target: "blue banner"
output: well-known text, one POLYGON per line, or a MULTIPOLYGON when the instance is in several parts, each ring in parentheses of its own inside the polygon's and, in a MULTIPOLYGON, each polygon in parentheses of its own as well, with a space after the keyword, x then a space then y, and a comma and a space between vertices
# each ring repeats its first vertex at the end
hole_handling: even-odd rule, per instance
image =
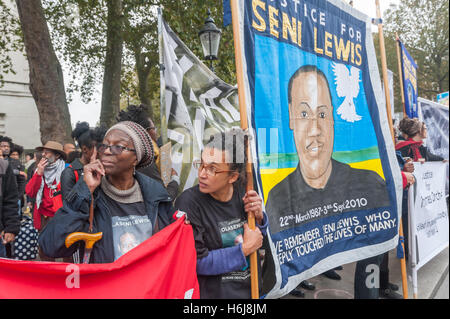
POLYGON ((288 293, 302 281, 340 265, 375 256, 395 247, 398 241, 398 216, 401 199, 401 178, 390 133, 373 44, 370 19, 341 1, 246 0, 239 3, 240 36, 245 76, 245 95, 250 126, 256 136, 252 151, 259 191, 263 195, 266 211, 269 217, 269 234, 265 244, 266 254, 263 276, 263 295, 269 298, 278 298, 288 293))
POLYGON ((407 116, 411 118, 418 118, 418 104, 417 99, 418 95, 417 88, 417 66, 414 60, 410 55, 403 44, 399 39, 400 48, 401 54, 402 76, 403 85, 404 101, 405 99, 404 105, 405 111, 407 116))
POLYGON ((223 26, 225 27, 232 23, 232 16, 231 11, 230 0, 223 0, 223 26))

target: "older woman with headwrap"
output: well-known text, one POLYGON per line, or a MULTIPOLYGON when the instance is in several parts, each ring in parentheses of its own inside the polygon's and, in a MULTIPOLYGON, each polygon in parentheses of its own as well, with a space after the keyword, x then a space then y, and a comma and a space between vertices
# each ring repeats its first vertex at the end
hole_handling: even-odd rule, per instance
POLYGON ((150 237, 159 230, 171 222, 174 210, 171 204, 171 200, 164 187, 159 183, 136 171, 136 169, 150 165, 153 160, 153 151, 151 138, 144 128, 133 122, 120 122, 109 129, 105 135, 103 142, 97 146, 99 155, 97 160, 94 154, 89 164, 84 166, 83 175, 68 195, 65 204, 43 231, 39 239, 40 246, 47 255, 55 257, 69 256, 77 249, 76 245, 66 248, 64 242, 68 234, 75 232, 88 232, 90 226, 89 217, 90 205, 93 200, 94 215, 92 225, 92 232, 103 232, 103 238, 95 244, 90 256, 90 263, 108 263, 114 261, 124 254, 150 237))

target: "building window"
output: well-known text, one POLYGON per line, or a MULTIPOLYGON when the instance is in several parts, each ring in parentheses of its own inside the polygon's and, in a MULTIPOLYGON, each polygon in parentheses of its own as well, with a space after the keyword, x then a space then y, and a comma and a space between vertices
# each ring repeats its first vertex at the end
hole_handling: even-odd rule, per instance
POLYGON ((6 114, 4 113, 0 113, 0 135, 4 135, 6 132, 6 127, 5 122, 6 114))

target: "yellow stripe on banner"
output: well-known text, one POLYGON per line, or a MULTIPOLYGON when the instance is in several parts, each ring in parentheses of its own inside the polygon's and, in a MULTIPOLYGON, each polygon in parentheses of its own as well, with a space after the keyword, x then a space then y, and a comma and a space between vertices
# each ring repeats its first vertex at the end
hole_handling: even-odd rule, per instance
MULTIPOLYGON (((295 170, 295 166, 294 168, 272 169, 261 169, 260 171, 262 186, 263 187, 264 201, 266 203, 269 191, 286 177, 295 170)), ((374 159, 360 162, 350 163, 349 164, 352 168, 361 169, 365 169, 374 171, 384 179, 385 179, 384 174, 382 168, 381 159, 374 159)))
POLYGON ((262 169, 260 170, 261 180, 263 187, 264 201, 266 202, 269 191, 276 185, 280 182, 292 172, 295 170, 295 166, 294 168, 272 169, 262 169))
POLYGON ((382 167, 381 160, 379 159, 373 159, 371 160, 363 161, 361 162, 349 163, 350 166, 357 169, 365 169, 374 171, 385 180, 385 179, 382 167))

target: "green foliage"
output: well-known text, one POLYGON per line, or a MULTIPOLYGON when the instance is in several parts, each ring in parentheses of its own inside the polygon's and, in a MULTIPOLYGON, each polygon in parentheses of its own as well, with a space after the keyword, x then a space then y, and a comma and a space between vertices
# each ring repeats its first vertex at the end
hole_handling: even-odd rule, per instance
POLYGON ((17 52, 24 52, 20 22, 17 16, 16 17, 11 9, 15 7, 15 3, 10 0, 0 0, 0 87, 4 86, 4 78, 3 74, 7 74, 9 73, 16 74, 10 55, 10 53, 17 52))
MULTIPOLYGON (((217 26, 222 29, 222 38, 220 43, 218 60, 213 62, 216 74, 227 83, 236 84, 235 73, 233 36, 231 25, 224 29, 222 19, 223 14, 222 1, 208 3, 201 1, 179 0, 123 0, 124 28, 123 26, 124 42, 121 82, 121 108, 130 103, 145 103, 151 106, 150 114, 159 125, 159 100, 160 96, 158 39, 157 30, 157 5, 162 7, 164 17, 171 27, 188 47, 202 60, 203 54, 198 34, 206 19, 208 8, 217 26)), ((106 47, 107 19, 107 0, 42 0, 42 3, 56 53, 62 64, 69 68, 70 77, 65 84, 69 100, 73 92, 79 92, 84 103, 88 103, 95 93, 95 89, 103 80, 106 47)), ((4 48, 12 43, 11 38, 20 32, 20 24, 7 22, 12 16, 2 11, 0 15, 0 26, 9 28, 0 37, 0 48, 4 53, 4 48)), ((0 60, 0 68, 12 71, 12 65, 8 64, 8 60, 0 60)), ((0 0, 0 8, 5 0, 0 0)))
POLYGON ((402 0, 399 6, 392 6, 385 12, 384 21, 384 34, 385 38, 388 68, 392 70, 396 75, 396 79, 398 79, 398 68, 397 55, 395 45, 395 34, 397 33, 405 46, 418 65, 418 90, 419 96, 432 100, 436 98, 436 94, 449 90, 449 1, 445 0, 402 0))
POLYGON ((72 92, 76 91, 80 92, 83 102, 88 103, 94 93, 95 85, 102 83, 106 46, 107 14, 106 1, 101 1, 67 0, 63 1, 53 0, 42 0, 42 3, 51 34, 53 45, 59 60, 68 67, 71 77, 66 84, 69 99, 72 92))

